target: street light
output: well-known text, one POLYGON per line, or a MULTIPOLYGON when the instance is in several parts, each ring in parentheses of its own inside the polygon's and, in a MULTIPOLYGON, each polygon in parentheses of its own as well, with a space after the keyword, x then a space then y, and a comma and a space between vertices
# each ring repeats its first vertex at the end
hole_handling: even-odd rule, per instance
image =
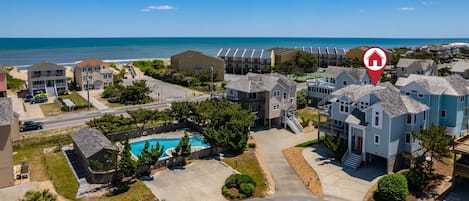
POLYGON ((87 92, 88 110, 90 110, 90 101, 89 86, 89 67, 86 72, 86 84, 87 92))

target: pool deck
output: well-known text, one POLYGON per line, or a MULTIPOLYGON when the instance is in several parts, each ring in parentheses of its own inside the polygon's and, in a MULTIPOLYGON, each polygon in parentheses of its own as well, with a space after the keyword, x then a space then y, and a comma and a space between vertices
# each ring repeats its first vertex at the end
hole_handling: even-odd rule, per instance
POLYGON ((184 131, 185 131, 191 136, 196 136, 198 135, 193 135, 191 131, 182 130, 178 130, 178 131, 167 132, 143 136, 131 139, 129 139, 129 143, 139 142, 142 141, 158 138, 180 138, 184 136, 184 131))

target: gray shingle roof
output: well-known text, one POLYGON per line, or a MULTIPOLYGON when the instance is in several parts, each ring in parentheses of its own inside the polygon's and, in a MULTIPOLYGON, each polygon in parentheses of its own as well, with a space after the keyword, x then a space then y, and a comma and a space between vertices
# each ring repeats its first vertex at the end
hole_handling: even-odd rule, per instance
POLYGON ((418 69, 421 69, 425 71, 433 65, 436 65, 434 61, 430 59, 416 59, 401 58, 398 62, 396 66, 396 67, 400 68, 404 68, 415 67, 418 69))
POLYGON ((345 73, 351 78, 355 81, 358 81, 367 73, 365 69, 361 68, 355 68, 343 67, 333 66, 329 66, 326 70, 324 74, 325 77, 330 77, 335 78, 339 77, 342 73, 345 73))
POLYGON ((277 83, 281 80, 291 86, 296 85, 296 83, 292 81, 289 80, 283 76, 278 74, 273 73, 271 74, 259 74, 249 73, 245 76, 241 78, 231 82, 230 84, 226 85, 226 88, 244 92, 251 93, 267 91, 269 91, 275 87, 277 83))
POLYGON ((93 128, 82 128, 76 132, 71 135, 72 139, 74 142, 79 148, 85 157, 88 158, 92 156, 100 151, 104 149, 118 151, 118 148, 107 138, 98 130, 93 128))
POLYGON ((469 69, 469 62, 465 61, 459 61, 457 62, 453 62, 452 65, 451 72, 457 72, 462 73, 469 69))
POLYGON ((453 75, 444 77, 428 76, 422 75, 410 74, 408 78, 399 78, 396 83, 396 86, 403 87, 413 82, 417 84, 432 94, 439 95, 443 95, 460 96, 464 95, 469 94, 469 90, 467 89, 469 85, 468 81, 457 75, 453 75))
POLYGON ((13 108, 12 106, 12 102, 11 98, 0 98, 0 126, 10 125, 12 123, 14 116, 13 108))
POLYGON ((48 61, 43 61, 43 62, 35 64, 29 67, 28 66, 28 71, 39 69, 47 68, 46 69, 52 68, 61 69, 65 69, 64 67, 48 61))
MULTIPOLYGON (((353 105, 358 100, 363 97, 367 95, 373 95, 377 97, 379 101, 375 103, 380 105, 383 109, 385 111, 392 117, 401 115, 407 113, 417 113, 430 109, 426 105, 406 96, 400 94, 399 90, 391 84, 386 82, 381 84, 377 86, 371 85, 350 85, 336 91, 331 94, 336 98, 331 99, 332 102, 338 97, 347 96, 353 105)), ((356 114, 354 118, 350 117, 350 121, 356 121, 357 117, 356 114)))

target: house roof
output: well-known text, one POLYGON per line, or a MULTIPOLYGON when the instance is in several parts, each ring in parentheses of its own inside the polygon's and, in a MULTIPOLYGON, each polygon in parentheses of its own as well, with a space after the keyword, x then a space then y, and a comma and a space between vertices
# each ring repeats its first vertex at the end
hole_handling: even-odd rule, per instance
POLYGON ((451 72, 454 72, 463 73, 467 70, 469 70, 469 62, 467 61, 457 61, 459 62, 454 62, 452 63, 451 72))
POLYGON ((65 69, 64 67, 48 61, 43 61, 43 62, 35 64, 27 68, 28 70, 28 71, 40 69, 46 68, 47 69, 52 68, 65 69))
POLYGON ((4 70, 0 68, 0 91, 7 91, 7 72, 4 70))
POLYGON ((327 77, 337 78, 338 77, 343 73, 346 73, 352 80, 357 81, 358 81, 367 73, 365 69, 361 68, 340 67, 336 66, 329 66, 324 73, 324 76, 327 77))
POLYGON ((81 61, 80 62, 76 64, 76 67, 83 68, 81 67, 88 66, 92 66, 103 65, 107 65, 108 63, 103 61, 99 59, 94 59, 94 58, 92 59, 88 59, 81 61))
POLYGON ((294 82, 289 80, 283 76, 278 74, 273 73, 271 74, 259 74, 249 73, 245 76, 241 78, 231 82, 230 84, 226 85, 226 88, 249 93, 268 91, 272 90, 277 84, 280 80, 281 80, 291 86, 297 84, 294 82))
POLYGON ((11 98, 0 98, 0 126, 10 125, 13 121, 13 119, 15 116, 15 114, 13 110, 12 102, 11 98))
POLYGON ((428 76, 422 75, 410 74, 408 78, 404 78, 402 77, 397 80, 396 86, 403 87, 413 82, 432 94, 439 95, 461 96, 464 95, 469 94, 469 85, 468 81, 457 75, 452 75, 444 77, 428 76))
POLYGON ((292 48, 273 48, 270 50, 273 50, 275 55, 281 55, 293 53, 299 50, 292 48))
POLYGON ((346 96, 354 105, 361 98, 367 95, 373 95, 377 97, 379 101, 372 105, 378 104, 391 116, 398 116, 407 113, 417 113, 430 109, 426 105, 406 96, 400 94, 399 90, 391 84, 386 82, 381 84, 377 86, 371 85, 350 85, 340 89, 332 93, 333 98, 329 101, 336 101, 338 97, 346 96))
POLYGON ((183 52, 182 52, 172 56, 171 58, 173 58, 182 56, 189 57, 200 56, 211 57, 209 58, 214 59, 218 60, 223 61, 223 60, 217 57, 215 57, 211 56, 199 51, 192 50, 188 50, 183 52))
POLYGON ((106 137, 98 130, 93 128, 82 128, 76 132, 71 135, 72 139, 76 145, 77 146, 78 146, 83 155, 87 158, 91 157, 92 156, 100 151, 104 149, 116 151, 118 151, 118 148, 106 137))
POLYGON ((237 49, 232 48, 224 49, 223 48, 218 51, 217 56, 218 57, 223 57, 250 58, 267 59, 272 58, 273 52, 269 50, 264 51, 264 49, 241 49, 235 48, 237 49))
POLYGON ((346 123, 350 123, 358 125, 366 126, 365 117, 365 113, 360 111, 359 109, 355 108, 356 109, 352 110, 350 114, 346 117, 345 121, 346 123))
POLYGON ((396 66, 396 67, 401 68, 411 68, 423 69, 421 70, 427 71, 430 66, 436 65, 434 61, 430 59, 416 59, 400 58, 396 66))

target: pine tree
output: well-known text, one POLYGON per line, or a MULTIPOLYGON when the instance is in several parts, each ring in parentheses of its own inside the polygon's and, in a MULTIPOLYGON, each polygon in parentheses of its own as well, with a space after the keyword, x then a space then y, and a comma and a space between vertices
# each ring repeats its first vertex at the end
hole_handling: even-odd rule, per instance
POLYGON ((433 159, 442 162, 444 157, 449 157, 451 153, 449 147, 451 142, 451 138, 446 134, 446 126, 436 126, 432 124, 428 129, 420 128, 420 134, 413 132, 413 137, 419 141, 420 148, 423 152, 423 156, 427 156, 431 159, 425 162, 425 168, 431 175, 433 171, 433 159))
POLYGON ((124 175, 126 177, 134 176, 136 172, 137 166, 136 162, 131 158, 131 154, 130 149, 129 140, 130 139, 126 138, 123 143, 123 149, 121 153, 120 159, 118 167, 119 169, 124 175))

